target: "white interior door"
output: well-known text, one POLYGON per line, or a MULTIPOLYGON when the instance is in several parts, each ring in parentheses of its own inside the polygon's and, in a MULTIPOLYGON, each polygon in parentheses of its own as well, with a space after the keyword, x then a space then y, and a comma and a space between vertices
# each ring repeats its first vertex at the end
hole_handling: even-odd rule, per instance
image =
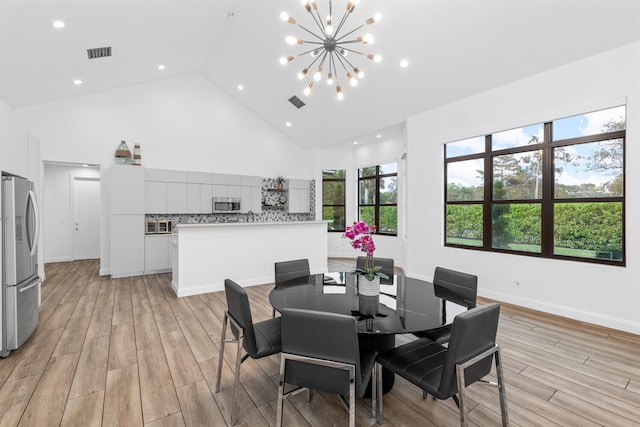
POLYGON ((100 181, 96 178, 89 178, 73 177, 74 204, 74 222, 75 260, 100 258, 100 181))

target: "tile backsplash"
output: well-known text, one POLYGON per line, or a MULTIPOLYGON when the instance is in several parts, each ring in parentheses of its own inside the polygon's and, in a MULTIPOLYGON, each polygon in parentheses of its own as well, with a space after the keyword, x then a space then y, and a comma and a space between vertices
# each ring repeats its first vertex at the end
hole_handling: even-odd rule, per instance
POLYGON ((290 213, 278 208, 269 206, 277 206, 280 193, 267 190, 276 188, 276 180, 271 178, 262 178, 262 198, 263 210, 261 213, 247 214, 147 214, 145 219, 164 219, 172 221, 174 227, 179 224, 195 224, 245 222, 286 222, 309 221, 315 220, 315 180, 310 180, 310 198, 309 202, 311 210, 310 213, 290 213))

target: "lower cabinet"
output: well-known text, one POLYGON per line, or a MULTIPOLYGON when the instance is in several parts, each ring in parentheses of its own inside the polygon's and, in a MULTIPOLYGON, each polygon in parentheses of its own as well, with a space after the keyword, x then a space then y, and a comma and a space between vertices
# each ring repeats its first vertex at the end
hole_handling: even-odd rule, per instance
POLYGON ((170 271, 171 270, 172 258, 170 239, 173 236, 170 234, 160 234, 156 235, 145 235, 144 262, 144 270, 145 274, 151 274, 170 271))
POLYGON ((144 256, 145 250, 144 231, 145 219, 144 215, 111 215, 111 274, 112 278, 135 276, 143 274, 144 268, 144 256))

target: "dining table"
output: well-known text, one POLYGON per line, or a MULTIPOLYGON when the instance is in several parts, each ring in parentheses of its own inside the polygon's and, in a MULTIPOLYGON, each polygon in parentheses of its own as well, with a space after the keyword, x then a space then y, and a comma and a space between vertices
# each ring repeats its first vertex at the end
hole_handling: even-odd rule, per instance
MULTIPOLYGON (((360 275, 349 272, 332 272, 305 276, 287 281, 272 289, 269 295, 269 300, 274 309, 279 312, 286 308, 304 309, 349 315, 355 317, 360 349, 373 349, 379 352, 396 347, 396 335, 431 330, 453 322, 455 315, 467 309, 463 298, 428 281, 410 277, 402 274, 396 274, 386 279, 381 279, 380 289, 378 295, 362 295, 359 291, 360 275)), ((394 374, 383 370, 383 393, 388 392, 393 386, 394 374)))

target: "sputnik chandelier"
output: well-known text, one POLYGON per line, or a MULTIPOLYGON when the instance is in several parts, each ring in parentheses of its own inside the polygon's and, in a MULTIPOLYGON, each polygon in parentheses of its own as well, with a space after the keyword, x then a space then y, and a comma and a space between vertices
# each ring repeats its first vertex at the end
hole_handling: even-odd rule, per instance
MULTIPOLYGON (((358 80, 364 78, 364 73, 352 63, 348 57, 349 53, 360 55, 375 62, 381 62, 381 55, 362 52, 350 46, 357 44, 368 45, 373 44, 374 39, 370 32, 352 39, 348 37, 357 31, 380 20, 381 14, 377 13, 360 26, 348 31, 343 29, 346 22, 358 4, 360 0, 348 0, 345 13, 335 27, 333 18, 332 1, 328 2, 329 12, 325 19, 321 17, 316 0, 301 0, 302 4, 313 19, 318 29, 314 32, 303 26, 285 12, 281 12, 281 19, 300 28, 312 36, 311 40, 305 40, 292 36, 286 37, 286 42, 291 45, 311 45, 310 49, 295 56, 309 56, 311 63, 298 73, 298 77, 301 81, 317 63, 317 68, 313 76, 304 89, 305 95, 310 95, 315 81, 319 82, 323 77, 323 70, 327 70, 326 81, 330 87, 335 83, 337 98, 341 101, 344 96, 339 79, 340 73, 344 72, 351 86, 357 86, 358 80)), ((280 59, 280 63, 284 65, 294 60, 294 56, 287 56, 280 59)))

